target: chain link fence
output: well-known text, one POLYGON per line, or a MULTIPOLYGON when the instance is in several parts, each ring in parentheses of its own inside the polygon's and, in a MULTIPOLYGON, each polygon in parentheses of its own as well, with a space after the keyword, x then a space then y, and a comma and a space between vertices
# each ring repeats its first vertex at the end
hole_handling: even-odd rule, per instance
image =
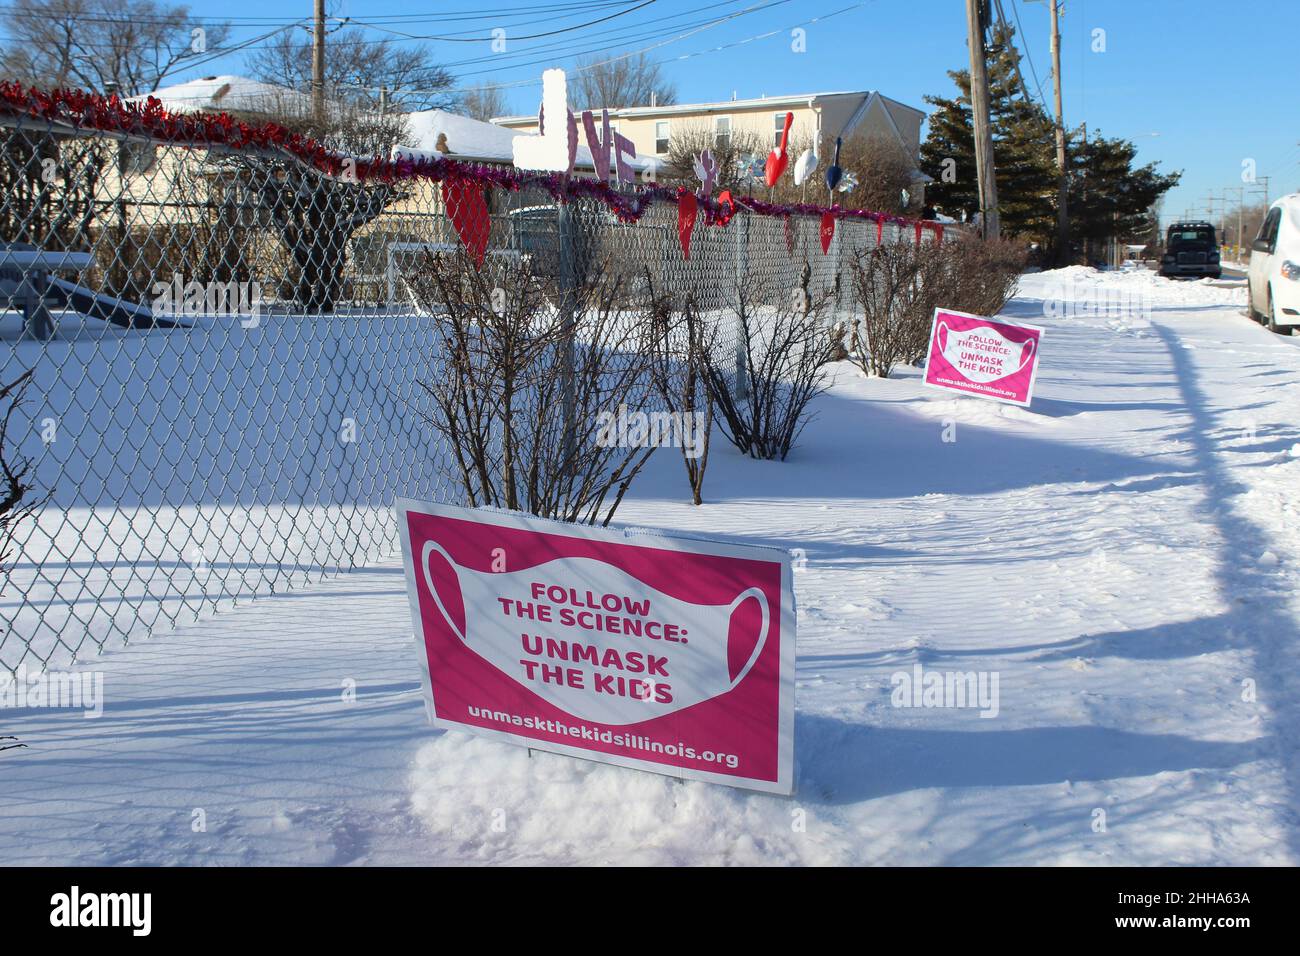
MULTIPOLYGON (((394 495, 461 502, 444 439, 428 426, 428 395, 420 381, 437 372, 437 317, 411 286, 413 262, 464 245, 437 183, 417 178, 373 182, 329 175, 282 152, 152 140, 12 117, 0 119, 0 385, 31 370, 29 389, 10 419, 11 460, 27 460, 40 505, 33 520, 18 526, 0 601, 0 669, 74 659, 196 617, 372 562, 395 550, 394 495)), ((785 292, 801 284, 833 294, 840 313, 853 308, 847 261, 879 238, 876 223, 841 219, 829 251, 823 254, 816 218, 738 214, 725 228, 697 223, 687 259, 678 241, 676 205, 657 203, 635 224, 624 224, 594 198, 559 204, 543 189, 491 190, 485 205, 486 258, 517 257, 571 267, 616 269, 692 296, 717 325, 720 342, 742 355, 729 312, 739 285, 785 292)), ((883 226, 888 241, 900 227, 883 226)))

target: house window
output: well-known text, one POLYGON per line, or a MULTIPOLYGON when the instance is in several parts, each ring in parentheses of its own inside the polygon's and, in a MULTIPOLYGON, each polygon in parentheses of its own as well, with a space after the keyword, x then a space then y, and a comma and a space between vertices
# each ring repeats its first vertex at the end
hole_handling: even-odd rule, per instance
POLYGON ((669 149, 669 142, 670 134, 668 121, 657 121, 655 124, 655 150, 656 154, 662 155, 667 153, 669 149))
POLYGON ((715 118, 714 127, 714 144, 716 148, 725 149, 729 147, 731 138, 731 118, 728 116, 720 116, 715 118))
POLYGON ((773 146, 778 147, 780 146, 784 129, 786 113, 782 112, 773 114, 775 128, 773 146))

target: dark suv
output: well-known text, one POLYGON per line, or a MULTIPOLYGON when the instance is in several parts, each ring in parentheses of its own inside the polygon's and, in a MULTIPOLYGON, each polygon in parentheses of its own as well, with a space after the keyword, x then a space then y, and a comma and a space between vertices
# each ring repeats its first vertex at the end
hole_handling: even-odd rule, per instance
POLYGON ((1215 230, 1211 223, 1203 221, 1173 223, 1168 229, 1166 248, 1160 268, 1160 274, 1164 276, 1189 276, 1221 278, 1220 258, 1215 230))

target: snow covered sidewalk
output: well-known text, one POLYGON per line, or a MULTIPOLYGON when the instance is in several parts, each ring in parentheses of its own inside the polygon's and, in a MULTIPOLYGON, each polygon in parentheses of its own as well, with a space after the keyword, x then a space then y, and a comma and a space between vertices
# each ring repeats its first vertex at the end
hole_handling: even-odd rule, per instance
POLYGON ((1037 397, 1029 411, 922 389, 915 369, 876 381, 843 364, 790 462, 750 462, 716 439, 701 509, 687 505, 680 459, 660 451, 619 514, 621 522, 744 537, 804 551, 807 566, 795 576, 799 610, 796 797, 789 800, 603 766, 432 731, 425 724, 402 575, 396 562, 267 599, 107 654, 82 666, 104 673, 104 716, 89 720, 76 711, 0 711, 0 733, 17 733, 31 749, 0 754, 0 863, 509 863, 1248 864, 1300 862, 1300 600, 1300 518, 1293 489, 1300 480, 1300 343, 1274 336, 1243 318, 1244 287, 1230 283, 1173 283, 1148 273, 1072 269, 1027 277, 1007 313, 1046 327, 1037 397), (930 706, 895 687, 931 673, 972 673, 997 695, 980 706, 930 706), (1061 303, 1062 289, 1076 302, 1128 304, 1099 316, 1061 303))

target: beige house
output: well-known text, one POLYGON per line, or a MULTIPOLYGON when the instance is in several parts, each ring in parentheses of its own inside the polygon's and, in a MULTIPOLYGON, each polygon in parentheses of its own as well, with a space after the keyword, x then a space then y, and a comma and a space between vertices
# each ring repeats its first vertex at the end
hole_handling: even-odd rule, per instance
MULTIPOLYGON (((920 132, 926 113, 872 91, 817 93, 704 103, 610 109, 611 126, 632 141, 639 156, 664 158, 675 130, 710 128, 719 142, 742 130, 759 133, 774 146, 779 143, 786 113, 792 113, 791 143, 806 142, 816 137, 824 144, 859 133, 883 136, 897 140, 915 160, 919 155, 920 132)), ((533 133, 537 132, 537 116, 495 117, 492 122, 509 129, 533 133)))

